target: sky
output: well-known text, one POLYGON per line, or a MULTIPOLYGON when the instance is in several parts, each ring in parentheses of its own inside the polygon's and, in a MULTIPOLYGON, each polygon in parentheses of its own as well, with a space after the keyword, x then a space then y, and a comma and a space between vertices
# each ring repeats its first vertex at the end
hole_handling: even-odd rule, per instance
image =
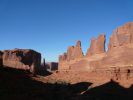
POLYGON ((133 21, 133 0, 0 0, 0 50, 19 48, 26 49, 33 49, 41 53, 43 58, 44 56, 47 62, 54 61, 58 61, 58 56, 63 53, 66 52, 68 46, 75 45, 76 41, 81 40, 82 44, 82 48, 85 55, 87 50, 88 49, 90 44, 90 40, 92 37, 96 37, 100 34, 106 34, 107 41, 106 45, 108 44, 109 38, 112 33, 113 30, 122 25, 128 22, 129 22, 133 21))

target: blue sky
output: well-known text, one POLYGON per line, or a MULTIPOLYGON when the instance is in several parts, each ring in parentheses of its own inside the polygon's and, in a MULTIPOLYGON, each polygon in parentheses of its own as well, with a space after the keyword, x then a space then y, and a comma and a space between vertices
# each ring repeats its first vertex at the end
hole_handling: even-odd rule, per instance
POLYGON ((46 58, 46 61, 58 61, 58 55, 61 54, 66 51, 67 47, 71 45, 75 45, 75 44, 77 40, 81 40, 82 42, 82 47, 85 54, 90 44, 90 41, 91 37, 96 37, 100 33, 105 33, 107 37, 107 42, 108 44, 108 39, 114 29, 119 26, 122 25, 127 22, 132 21, 133 21, 133 0, 0 0, 0 50, 18 48, 30 48, 42 53, 42 56, 46 58))

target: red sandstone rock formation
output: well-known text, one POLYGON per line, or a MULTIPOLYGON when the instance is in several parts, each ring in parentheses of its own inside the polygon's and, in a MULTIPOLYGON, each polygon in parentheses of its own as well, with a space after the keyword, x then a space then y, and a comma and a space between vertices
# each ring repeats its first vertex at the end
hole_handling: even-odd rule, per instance
POLYGON ((133 69, 133 60, 132 62, 133 56, 133 44, 132 42, 133 38, 132 40, 133 30, 133 23, 131 22, 129 23, 128 23, 116 29, 113 33, 113 34, 110 39, 108 51, 106 54, 107 56, 102 59, 98 61, 94 61, 90 62, 91 66, 97 68, 105 68, 107 70, 113 71, 112 72, 113 79, 116 79, 117 80, 122 78, 123 79, 121 76, 124 76, 128 78, 126 79, 130 78, 131 75, 132 77, 133 69), (114 68, 116 70, 110 70, 110 68, 114 68))
POLYGON ((58 63, 56 62, 47 62, 46 65, 46 69, 50 71, 53 71, 58 70, 58 63))
POLYGON ((3 51, 3 66, 15 68, 19 69, 28 70, 33 73, 34 73, 36 72, 38 67, 40 67, 41 61, 41 54, 33 50, 25 49, 16 49, 12 50, 7 50, 3 51))
POLYGON ((65 54, 59 56, 59 62, 66 61, 74 60, 75 59, 82 58, 83 57, 83 53, 81 47, 81 42, 79 41, 78 40, 76 46, 72 46, 68 47, 67 53, 63 53, 65 54))
MULTIPOLYGON (((62 68, 65 66, 66 69, 67 67, 67 70, 78 70, 80 71, 84 69, 87 71, 88 70, 92 70, 92 72, 101 73, 108 76, 109 75, 111 79, 120 80, 124 78, 122 77, 126 77, 126 79, 129 79, 132 75, 133 77, 133 60, 132 62, 133 56, 133 22, 130 22, 126 24, 120 27, 119 27, 115 30, 110 38, 108 49, 107 53, 106 51, 105 53, 105 35, 100 35, 97 39, 93 39, 92 38, 90 47, 87 52, 87 57, 82 57, 81 55, 81 59, 75 61, 71 61, 74 59, 79 57, 79 53, 74 54, 75 47, 69 47, 68 51, 66 55, 62 61, 63 63, 61 67, 60 65, 58 66, 62 68), (76 54, 78 57, 75 57, 76 54), (95 56, 92 56, 93 55, 95 56)), ((78 43, 78 44, 80 48, 80 43, 78 43)), ((79 49, 78 51, 80 51, 79 49)))
POLYGON ((59 56, 59 69, 70 69, 69 62, 71 62, 73 60, 79 59, 83 58, 84 55, 83 54, 81 46, 81 42, 79 41, 77 41, 76 46, 72 46, 68 47, 67 53, 63 53, 65 54, 59 56))
POLYGON ((87 55, 85 56, 91 56, 95 54, 98 54, 106 52, 105 51, 105 35, 99 35, 97 39, 93 38, 91 39, 91 43, 90 47, 87 52, 87 55))
POLYGON ((67 54, 65 52, 64 54, 59 56, 59 62, 62 62, 67 60, 67 54))
POLYGON ((110 50, 114 47, 123 46, 127 44, 133 43, 133 22, 128 22, 130 23, 126 23, 126 24, 122 26, 117 28, 113 33, 113 34, 110 38, 109 46, 109 50, 110 50))
POLYGON ((133 61, 132 63, 133 55, 133 41, 132 43, 133 39, 132 40, 133 32, 133 22, 130 22, 116 29, 113 33, 113 34, 110 39, 109 46, 107 54, 107 57, 104 58, 102 62, 103 62, 104 66, 133 66, 133 61))
POLYGON ((81 47, 81 41, 77 41, 77 43, 74 49, 74 52, 73 53, 74 59, 78 58, 82 58, 83 57, 83 53, 81 47))
POLYGON ((67 55, 67 61, 74 60, 74 54, 73 56, 74 50, 74 46, 70 46, 69 48, 68 46, 67 55))
POLYGON ((76 59, 81 58, 83 57, 83 53, 81 47, 81 42, 79 41, 78 40, 76 46, 72 46, 68 47, 67 54, 67 59, 68 61, 76 59))

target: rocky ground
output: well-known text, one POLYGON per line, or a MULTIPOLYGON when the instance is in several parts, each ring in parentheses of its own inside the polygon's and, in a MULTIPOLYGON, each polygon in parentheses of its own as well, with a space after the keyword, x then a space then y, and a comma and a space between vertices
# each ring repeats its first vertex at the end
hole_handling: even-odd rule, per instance
POLYGON ((38 81, 38 78, 42 80, 43 81, 51 82, 54 83, 56 81, 60 82, 64 82, 74 84, 82 82, 89 82, 94 83, 90 86, 93 87, 95 87, 106 83, 111 81, 112 80, 116 81, 117 82, 122 86, 126 88, 129 88, 133 83, 133 79, 132 77, 128 79, 127 78, 123 78, 116 80, 118 79, 111 79, 109 75, 107 74, 105 74, 101 73, 101 74, 93 72, 77 71, 60 71, 62 72, 57 71, 55 72, 54 73, 50 75, 45 77, 41 76, 40 75, 37 79, 38 81))
MULTIPOLYGON (((108 80, 103 77, 97 78, 93 78, 95 74, 91 74, 92 76, 86 73, 80 73, 80 75, 76 74, 76 73, 72 76, 71 72, 60 73, 60 72, 52 74, 49 76, 33 76, 27 72, 20 70, 13 69, 9 68, 0 68, 0 100, 29 100, 27 99, 34 100, 113 100, 132 100, 133 94, 133 88, 132 86, 128 87, 125 87, 117 82, 112 80, 108 80), (60 78, 56 79, 55 77, 59 77, 60 75, 60 78), (89 80, 87 81, 83 81, 87 79, 89 80), (64 80, 60 80, 63 78, 64 78, 64 80), (68 78, 69 80, 68 82, 67 80, 68 78), (64 75, 64 76, 61 75, 65 74, 64 75), (70 82, 72 83, 67 83, 70 82), (71 77, 70 75, 71 73, 71 77), (65 79, 66 76, 66 80, 65 79), (76 78, 76 82, 75 80, 76 78)), ((128 81, 123 81, 126 82, 130 82, 128 81)))

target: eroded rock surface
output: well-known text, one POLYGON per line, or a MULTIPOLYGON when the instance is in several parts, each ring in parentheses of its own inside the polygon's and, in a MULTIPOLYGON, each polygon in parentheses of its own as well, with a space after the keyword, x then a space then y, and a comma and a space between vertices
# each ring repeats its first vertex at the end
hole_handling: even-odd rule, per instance
MULTIPOLYGON (((79 57, 74 56, 74 46, 70 47, 69 46, 68 52, 64 58, 66 59, 62 60, 61 67, 60 65, 58 66, 62 69, 64 68, 68 71, 72 71, 70 70, 77 71, 82 71, 84 68, 84 71, 88 71, 89 74, 90 72, 90 71, 97 74, 103 74, 103 76, 108 76, 109 79, 120 80, 133 78, 133 60, 132 62, 133 56, 133 22, 129 22, 124 25, 119 27, 115 30, 110 38, 110 39, 107 51, 105 51, 105 35, 99 35, 97 39, 93 38, 92 38, 90 47, 87 52, 86 56, 81 57, 81 59, 76 60, 72 60, 79 57)), ((78 43, 79 45, 80 48, 80 43, 78 43)), ((78 51, 80 51, 79 49, 78 51)), ((60 64, 60 61, 59 62, 60 64)))
POLYGON ((127 44, 133 43, 133 22, 128 22, 130 23, 126 23, 125 25, 119 27, 115 30, 110 38, 109 46, 109 50, 110 50, 115 47, 122 46, 126 45, 127 44))
POLYGON ((74 62, 72 61, 77 60, 83 58, 84 55, 83 54, 81 46, 81 41, 77 41, 76 46, 69 46, 67 50, 67 53, 63 53, 65 54, 59 56, 59 70, 62 69, 66 69, 64 70, 69 69, 70 69, 70 64, 71 66, 70 62, 74 62))
POLYGON ((93 38, 91 39, 91 43, 90 47, 87 52, 87 55, 85 56, 91 56, 95 54, 98 54, 106 52, 105 51, 105 44, 106 38, 105 40, 105 35, 99 35, 97 39, 93 38))
POLYGON ((81 58, 83 57, 83 53, 81 47, 81 42, 79 41, 78 40, 76 46, 72 46, 68 47, 67 54, 67 59, 68 61, 76 59, 81 58))
POLYGON ((33 50, 27 49, 16 49, 12 50, 7 50, 3 51, 3 65, 7 67, 10 67, 18 69, 28 70, 33 73, 36 73, 38 67, 40 67, 41 63, 41 54, 33 50))
POLYGON ((59 56, 59 62, 62 62, 67 60, 67 54, 65 52, 64 54, 59 56))

